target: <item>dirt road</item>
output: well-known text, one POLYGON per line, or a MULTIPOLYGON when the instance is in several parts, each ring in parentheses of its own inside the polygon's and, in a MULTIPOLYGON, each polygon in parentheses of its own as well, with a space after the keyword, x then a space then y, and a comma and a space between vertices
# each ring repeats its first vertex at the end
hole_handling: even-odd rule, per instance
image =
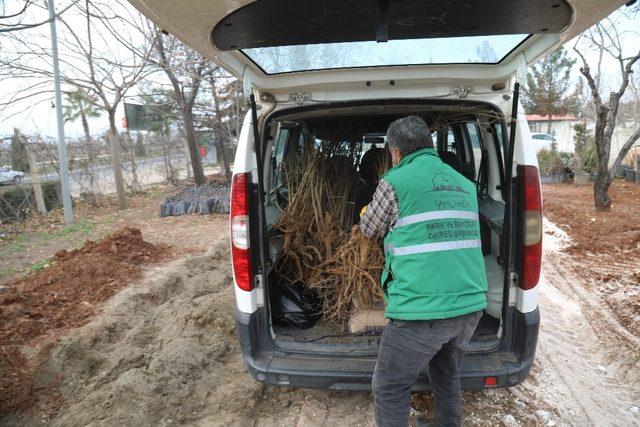
POLYGON ((567 240, 566 235, 552 224, 545 223, 545 245, 540 305, 542 312, 540 339, 537 355, 537 363, 542 369, 531 377, 524 386, 531 381, 535 384, 535 393, 539 399, 556 408, 560 421, 572 425, 616 425, 627 426, 640 424, 640 388, 638 381, 640 374, 640 339, 623 328, 598 296, 588 292, 577 276, 572 273, 574 259, 557 251, 567 240))
MULTIPOLYGON (((146 279, 125 289, 107 304, 100 316, 41 354, 49 358, 47 376, 60 379, 60 388, 66 403, 51 422, 55 425, 257 425, 261 426, 292 425, 373 425, 370 393, 291 389, 266 386, 251 379, 243 367, 234 333, 233 296, 226 243, 226 227, 217 227, 215 236, 209 236, 215 247, 208 255, 188 257, 148 271, 146 279)), ((518 387, 464 393, 464 425, 548 426, 561 425, 640 425, 640 402, 638 338, 621 327, 604 304, 581 289, 580 280, 570 272, 571 258, 558 252, 567 237, 551 224, 546 224, 544 266, 541 288, 542 325, 536 363, 529 378, 518 387)), ((40 424, 48 418, 37 412, 2 421, 9 424, 40 424)), ((413 413, 428 412, 429 397, 415 396, 413 413)))

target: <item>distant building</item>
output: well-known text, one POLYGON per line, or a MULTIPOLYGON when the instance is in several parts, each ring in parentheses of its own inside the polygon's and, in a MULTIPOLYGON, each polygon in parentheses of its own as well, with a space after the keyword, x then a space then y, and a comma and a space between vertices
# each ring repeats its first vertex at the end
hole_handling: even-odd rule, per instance
POLYGON ((548 116, 543 116, 535 114, 530 114, 525 116, 528 122, 531 133, 542 133, 549 134, 554 137, 556 142, 558 151, 565 152, 574 152, 574 133, 573 126, 578 123, 578 119, 572 115, 551 116, 551 120, 548 116), (551 123, 551 129, 549 133, 549 123, 551 123))
MULTIPOLYGON (((638 120, 627 121, 619 120, 612 136, 611 147, 611 152, 609 166, 612 165, 625 142, 630 138, 637 128, 638 124, 638 120)), ((634 153, 640 154, 640 139, 632 147, 632 149, 623 162, 623 164, 629 165, 633 165, 633 157, 634 153)), ((588 128, 593 134, 595 125, 593 124, 592 126, 588 126, 588 128)))
MULTIPOLYGON (((581 121, 574 116, 569 115, 555 116, 551 116, 551 131, 550 135, 554 137, 557 144, 557 151, 573 153, 575 147, 573 126, 581 121)), ((612 136, 610 160, 609 161, 609 167, 613 164, 620 150, 628 138, 632 135, 636 128, 638 122, 634 120, 629 122, 619 121, 612 136)), ((526 115, 531 133, 539 133, 548 134, 549 117, 533 114, 526 115)), ((549 148, 550 144, 538 135, 539 139, 533 141, 536 146, 540 148, 549 148)), ((587 120, 587 130, 593 135, 595 124, 594 120, 587 120)), ((640 139, 634 146, 640 148, 640 139)), ((627 160, 624 164, 630 163, 631 157, 630 155, 627 160)))

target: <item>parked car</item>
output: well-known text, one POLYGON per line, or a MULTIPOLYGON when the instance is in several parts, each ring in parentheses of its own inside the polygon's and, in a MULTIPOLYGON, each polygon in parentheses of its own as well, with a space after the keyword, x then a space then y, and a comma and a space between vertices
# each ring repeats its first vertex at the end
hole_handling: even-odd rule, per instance
POLYGON ((13 184, 15 185, 20 184, 24 177, 24 173, 20 171, 15 171, 4 167, 0 167, 0 184, 13 184))
MULTIPOLYGON (((340 125, 357 124, 353 138, 384 134, 389 123, 399 117, 417 113, 431 123, 441 114, 455 112, 459 119, 442 126, 434 136, 440 156, 477 185, 480 210, 482 244, 487 270, 489 304, 462 363, 462 385, 465 389, 516 385, 528 375, 534 360, 540 319, 538 303, 542 232, 541 193, 536 155, 524 114, 518 113, 514 126, 510 124, 515 91, 513 77, 526 78, 526 66, 572 38, 623 4, 627 0, 513 0, 461 2, 421 0, 344 2, 327 0, 183 1, 178 8, 172 2, 128 0, 158 25, 244 81, 245 95, 255 94, 257 122, 248 112, 239 137, 233 172, 230 224, 237 327, 243 357, 254 379, 277 385, 348 390, 369 389, 379 344, 380 333, 362 335, 337 332, 328 325, 315 324, 312 337, 306 331, 274 323, 274 302, 269 293, 280 280, 274 270, 274 259, 282 249, 272 227, 281 214, 277 199, 283 182, 278 176, 281 164, 304 143, 313 144, 330 130, 340 131, 340 125), (507 144, 514 127, 512 154, 507 144)), ((425 371, 414 386, 416 390, 430 388, 425 371)))

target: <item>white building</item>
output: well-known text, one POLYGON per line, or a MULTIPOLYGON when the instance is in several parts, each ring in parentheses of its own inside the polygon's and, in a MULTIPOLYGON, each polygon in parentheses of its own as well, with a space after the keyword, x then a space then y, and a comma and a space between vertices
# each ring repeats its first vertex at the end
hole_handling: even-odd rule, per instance
POLYGON ((572 115, 552 116, 550 120, 548 116, 543 116, 535 114, 526 115, 531 133, 544 133, 549 134, 554 137, 557 144, 558 151, 563 152, 574 152, 574 133, 573 126, 578 123, 578 119, 572 115), (552 126, 549 132, 549 122, 552 126))

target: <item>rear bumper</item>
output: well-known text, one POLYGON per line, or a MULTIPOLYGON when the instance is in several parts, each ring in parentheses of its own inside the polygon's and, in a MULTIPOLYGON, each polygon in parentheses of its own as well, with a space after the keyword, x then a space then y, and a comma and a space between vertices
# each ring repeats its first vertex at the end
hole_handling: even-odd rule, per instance
MULTIPOLYGON (((256 349, 256 334, 252 332, 249 324, 244 324, 247 318, 238 321, 238 333, 243 353, 244 360, 249 372, 255 379, 269 384, 305 388, 318 388, 340 390, 369 390, 376 358, 347 356, 289 354, 276 351, 250 351, 256 349)), ((527 376, 533 363, 537 342, 539 323, 539 310, 529 313, 514 313, 513 323, 514 327, 510 339, 505 339, 500 349, 490 353, 467 354, 462 362, 461 371, 461 384, 463 389, 478 389, 485 388, 485 377, 497 377, 496 387, 507 387, 521 383, 527 376)), ((431 390, 427 376, 424 371, 419 377, 413 389, 417 391, 431 390)))

